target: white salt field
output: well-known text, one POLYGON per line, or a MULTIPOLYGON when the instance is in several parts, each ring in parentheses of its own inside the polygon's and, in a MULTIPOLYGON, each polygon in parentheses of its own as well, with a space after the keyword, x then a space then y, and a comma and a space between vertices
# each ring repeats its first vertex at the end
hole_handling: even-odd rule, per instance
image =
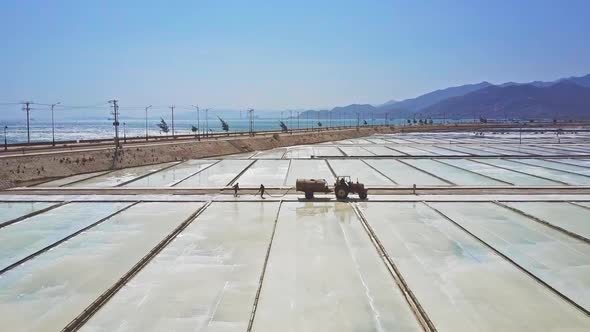
POLYGON ((0 225, 22 216, 46 209, 50 207, 55 205, 55 203, 41 202, 0 202, 0 225))
POLYGON ((218 162, 217 160, 212 160, 206 159, 204 160, 190 160, 179 164, 161 171, 128 183, 123 186, 127 187, 164 187, 173 186, 187 178, 218 162))
POLYGON ((580 236, 590 241, 590 224, 588 215, 589 211, 583 207, 576 204, 557 202, 511 202, 506 204, 507 205, 550 224, 580 236))
POLYGON ((374 160, 366 160, 366 163, 374 168, 379 170, 390 179, 399 185, 405 185, 407 186, 417 184, 415 185, 436 186, 447 186, 452 184, 443 180, 402 162, 398 160, 390 159, 376 159, 374 160))
POLYGON ((290 164, 290 160, 258 160, 248 168, 236 181, 242 186, 256 187, 261 184, 271 187, 278 187, 283 186, 285 178, 289 169, 290 164))
POLYGON ((275 149, 264 151, 259 152, 253 155, 251 158, 256 159, 281 159, 287 150, 283 148, 278 148, 276 149, 275 149))
POLYGON ((565 172, 559 170, 529 165, 523 163, 519 163, 511 160, 499 159, 489 159, 484 162, 493 166, 497 166, 508 169, 512 169, 532 175, 542 177, 542 178, 557 181, 565 184, 576 185, 590 185, 590 177, 585 176, 573 173, 565 172))
POLYGON ((556 162, 551 160, 529 159, 520 159, 515 161, 536 166, 544 167, 556 170, 572 172, 585 175, 590 177, 590 167, 577 166, 556 162))
POLYGON ((313 148, 313 153, 314 157, 321 156, 328 157, 339 156, 343 156, 342 151, 342 150, 336 147, 326 147, 328 146, 315 145, 313 148))
POLYGON ((101 172, 96 172, 80 174, 55 180, 46 182, 44 182, 38 185, 40 187, 58 187, 66 185, 71 183, 78 182, 83 180, 101 175, 107 173, 107 171, 99 171, 101 172))
POLYGON ((238 159, 234 160, 228 159, 224 159, 212 166, 203 170, 175 185, 179 187, 223 187, 227 185, 235 178, 246 168, 251 165, 254 161, 245 159, 238 159))
POLYGON ((424 150, 421 149, 414 146, 413 146, 395 145, 397 146, 392 146, 391 148, 407 155, 415 155, 422 156, 420 155, 432 156, 436 155, 436 153, 424 150))
POLYGON ((555 160, 557 161, 568 164, 576 165, 584 167, 590 167, 590 160, 582 159, 558 159, 560 160, 555 160))
POLYGON ((116 281, 145 255, 157 243, 161 240, 202 204, 196 203, 183 204, 177 203, 142 203, 81 234, 1 275, 0 280, 0 320, 4 329, 11 331, 56 331, 64 327, 116 281))
POLYGON ((301 160, 293 159, 289 168, 289 172, 287 177, 285 180, 285 185, 290 184, 294 184, 298 178, 305 178, 309 176, 309 171, 310 169, 314 170, 314 178, 325 179, 328 183, 332 183, 335 180, 325 160, 301 160))
POLYGON ((361 204, 361 209, 368 221, 380 237, 387 253, 398 266, 404 277, 438 330, 443 331, 528 331, 584 330, 590 326, 590 318, 565 302, 558 296, 520 271, 514 266, 422 203, 412 203, 379 203, 361 204))
POLYGON ((70 331, 429 331, 590 331, 590 145, 590 135, 543 133, 504 133, 500 130, 482 134, 453 132, 391 134, 306 145, 71 176, 0 193, 0 319, 3 331, 70 331), (338 175, 349 175, 368 187, 368 199, 360 201, 355 193, 338 202, 332 193, 317 193, 313 201, 293 189, 297 178, 325 179, 331 188, 338 175), (263 199, 253 193, 263 183, 271 192, 263 199), (237 182, 245 190, 235 197, 229 187, 237 182))
POLYGON ((129 203, 116 202, 110 203, 72 203, 61 206, 46 212, 29 218, 24 222, 19 222, 12 224, 0 229, 0 270, 4 269, 12 263, 17 262, 58 241, 120 210, 129 205, 129 203))
POLYGON ((84 326, 83 331, 107 330, 112 331, 172 331, 219 330, 246 331, 266 252, 271 240, 279 203, 242 202, 238 203, 214 203, 192 223, 145 268, 84 326))
POLYGON ((405 155, 405 154, 387 147, 388 146, 367 146, 363 148, 375 155, 384 156, 400 156, 405 155))
POLYGON ((405 301, 399 289, 395 288, 385 266, 379 262, 379 257, 349 204, 327 202, 300 204, 291 202, 282 204, 280 213, 253 326, 253 331, 366 331, 419 331, 420 327, 405 301))
POLYGON ((348 156, 354 157, 361 156, 371 156, 375 154, 361 147, 341 147, 340 150, 341 150, 348 156))
POLYGON ((509 184, 527 186, 543 186, 558 185, 559 182, 549 180, 517 172, 507 169, 495 167, 487 164, 477 162, 473 160, 461 159, 445 159, 439 161, 462 168, 503 181, 509 184))
POLYGON ((328 161, 335 174, 345 176, 351 176, 351 181, 359 181, 368 185, 393 185, 393 182, 387 179, 388 178, 377 171, 373 169, 361 160, 348 159, 346 160, 332 160, 328 161))
MULTIPOLYGON (((329 181, 332 176, 325 171, 324 160, 330 164, 337 175, 352 175, 360 181, 377 187, 422 185, 427 186, 436 186, 442 183, 453 186, 467 185, 472 186, 522 185, 531 186, 590 186, 590 164, 583 160, 526 158, 516 159, 512 156, 505 159, 468 157, 448 159, 443 157, 415 159, 410 158, 396 159, 393 153, 388 159, 361 157, 332 159, 328 157, 319 159, 322 163, 307 163, 305 168, 295 166, 295 170, 291 171, 289 164, 304 165, 301 161, 313 159, 247 159, 193 160, 156 172, 148 171, 146 176, 135 174, 131 177, 128 173, 121 175, 116 171, 71 184, 65 184, 64 188, 73 187, 88 187, 157 188, 171 187, 188 188, 225 188, 232 182, 239 182, 241 187, 259 187, 262 183, 267 187, 293 187, 297 178, 288 174, 294 173, 301 178, 323 178, 329 181), (384 164, 382 160, 393 160, 384 164), (406 177, 409 172, 412 176, 406 177)), ((68 183, 68 177, 51 182, 68 183)), ((54 187, 49 182, 38 185, 47 188, 54 187)))
POLYGON ((532 219, 491 203, 432 203, 431 205, 487 243, 548 284, 587 310, 590 310, 590 283, 586 278, 590 272, 590 248, 589 244, 539 223, 532 219))
MULTIPOLYGON (((529 327, 539 331, 567 329, 582 331, 590 327, 590 318, 577 306, 586 307, 589 287, 587 283, 589 244, 527 217, 490 203, 428 203, 483 239, 484 244, 421 202, 300 202, 290 199, 284 202, 270 199, 266 201, 212 203, 90 318, 82 330, 142 331, 177 330, 244 330, 248 325, 257 291, 261 293, 254 312, 253 331, 272 331, 284 327, 302 331, 421 330, 421 326, 354 210, 357 205, 432 323, 441 331, 506 330, 517 331, 529 327), (499 255, 495 250, 505 255, 567 297, 563 298, 499 255), (264 264, 269 246, 268 263, 264 264)), ((0 319, 13 330, 59 329, 69 323, 182 222, 203 205, 197 202, 157 203, 139 203, 0 275, 0 319)), ((560 222, 555 213, 576 207, 575 221, 563 221, 561 226, 572 232, 588 232, 582 221, 590 219, 590 210, 567 202, 551 203, 505 202, 509 205, 553 223, 560 222), (554 212, 551 204, 561 204, 561 210, 554 212)), ((107 203, 88 202, 85 209, 97 219, 107 203)), ((12 224, 33 227, 41 223, 26 219, 12 224)), ((56 214, 45 223, 64 222, 56 214)), ((23 249, 31 244, 21 241, 23 249)))
POLYGON ((163 164, 153 165, 130 168, 126 168, 103 174, 98 176, 75 182, 66 184, 67 187, 103 187, 120 186, 141 176, 147 175, 166 168, 166 167, 174 165, 176 163, 165 163, 163 164))
POLYGON ((421 159, 415 160, 405 160, 405 162, 412 166, 426 171, 432 174, 435 174, 440 171, 445 175, 445 179, 455 184, 460 185, 475 186, 479 185, 488 186, 502 185, 502 182, 484 176, 476 173, 467 171, 459 168, 431 160, 421 159))

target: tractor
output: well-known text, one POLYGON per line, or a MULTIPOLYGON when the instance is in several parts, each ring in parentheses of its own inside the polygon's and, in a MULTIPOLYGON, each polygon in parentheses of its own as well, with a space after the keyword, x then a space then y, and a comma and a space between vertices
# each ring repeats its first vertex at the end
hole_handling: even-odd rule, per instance
POLYGON ((334 185, 334 191, 337 199, 346 199, 349 193, 358 194, 360 199, 366 199, 368 190, 365 188, 363 183, 356 182, 356 183, 352 182, 350 176, 337 176, 336 181, 334 185))
MULTIPOLYGON (((354 183, 351 181, 350 176, 337 176, 334 186, 334 192, 337 199, 346 199, 349 193, 358 194, 360 199, 367 199, 367 190, 364 186, 364 184, 358 182, 354 183)), ((296 191, 300 191, 305 193, 305 199, 313 199, 316 192, 327 193, 332 192, 325 179, 297 179, 296 184, 296 191)))

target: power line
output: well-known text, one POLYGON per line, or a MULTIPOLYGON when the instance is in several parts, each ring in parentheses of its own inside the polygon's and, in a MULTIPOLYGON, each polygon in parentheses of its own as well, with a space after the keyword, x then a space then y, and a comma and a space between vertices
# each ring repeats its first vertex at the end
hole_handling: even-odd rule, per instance
POLYGON ((64 104, 58 106, 62 109, 86 109, 95 108, 97 109, 103 107, 109 103, 107 102, 103 102, 99 103, 91 105, 70 105, 64 104))

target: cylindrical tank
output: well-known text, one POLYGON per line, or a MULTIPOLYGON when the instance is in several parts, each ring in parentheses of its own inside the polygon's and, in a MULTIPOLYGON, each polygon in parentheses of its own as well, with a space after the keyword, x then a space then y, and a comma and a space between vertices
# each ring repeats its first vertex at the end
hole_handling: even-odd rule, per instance
POLYGON ((297 191, 308 192, 327 192, 329 191, 327 183, 325 179, 297 179, 296 182, 296 189, 297 191))

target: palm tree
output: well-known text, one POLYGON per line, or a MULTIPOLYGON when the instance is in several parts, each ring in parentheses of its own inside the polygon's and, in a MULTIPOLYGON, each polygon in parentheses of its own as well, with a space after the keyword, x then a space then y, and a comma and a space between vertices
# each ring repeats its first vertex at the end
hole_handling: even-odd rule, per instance
POLYGON ((282 132, 288 132, 288 128, 286 124, 282 121, 278 121, 280 122, 280 125, 282 132))
POLYGON ((229 137, 229 124, 218 116, 217 116, 220 121, 222 126, 222 130, 226 132, 229 137))
POLYGON ((160 131, 165 133, 166 135, 169 131, 169 127, 168 125, 163 118, 161 118, 161 122, 158 124, 157 125, 160 129, 160 131))

